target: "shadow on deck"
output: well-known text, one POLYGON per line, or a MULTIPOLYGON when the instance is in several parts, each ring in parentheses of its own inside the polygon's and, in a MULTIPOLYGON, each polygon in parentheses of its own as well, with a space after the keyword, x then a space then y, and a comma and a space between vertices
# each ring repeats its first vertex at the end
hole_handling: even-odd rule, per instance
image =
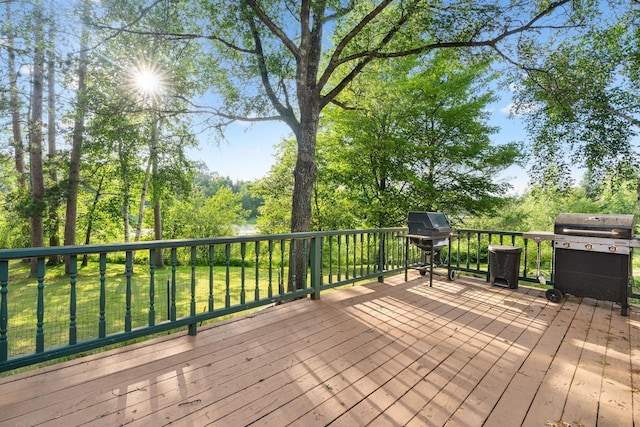
POLYGON ((406 283, 400 274, 385 281, 323 294, 321 301, 301 300, 268 308, 254 314, 201 328, 195 338, 182 333, 0 379, 0 426, 46 425, 51 426, 157 426, 169 424, 184 426, 296 425, 301 426, 332 425, 345 426, 434 425, 485 426, 640 425, 640 307, 632 305, 629 317, 622 317, 614 303, 569 297, 558 304, 547 302, 541 289, 521 287, 516 291, 489 286, 484 280, 462 277, 453 282, 437 279, 429 289, 428 280, 415 274, 406 283))

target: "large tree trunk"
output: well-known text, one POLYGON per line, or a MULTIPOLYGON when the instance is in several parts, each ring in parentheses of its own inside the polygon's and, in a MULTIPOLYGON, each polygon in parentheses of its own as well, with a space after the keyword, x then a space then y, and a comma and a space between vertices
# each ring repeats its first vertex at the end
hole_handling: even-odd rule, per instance
MULTIPOLYGON (((88 33, 86 27, 83 27, 81 38, 81 48, 78 63, 78 78, 77 101, 72 139, 72 144, 69 162, 69 171, 67 187, 64 239, 64 246, 76 245, 77 207, 77 200, 80 178, 80 168, 81 154, 84 135, 85 108, 86 102, 86 85, 87 65, 88 33)), ((83 19, 87 19, 88 15, 88 0, 85 0, 83 4, 83 19)), ((65 266, 66 273, 69 273, 69 265, 66 261, 65 266)))
MULTIPOLYGON (((291 221, 292 232, 306 232, 311 230, 312 197, 317 175, 316 156, 316 149, 317 133, 321 107, 320 106, 321 98, 317 83, 318 71, 322 50, 322 25, 308 20, 309 16, 305 13, 302 27, 303 29, 300 42, 301 51, 306 52, 298 61, 296 71, 297 98, 300 111, 299 129, 294 129, 298 145, 296 165, 294 171, 294 186, 291 221)), ((291 245, 296 250, 290 259, 292 263, 295 258, 294 277, 292 277, 290 268, 289 286, 290 290, 303 288, 306 270, 308 263, 308 258, 302 249, 303 245, 291 245)), ((318 4, 318 16, 322 15, 323 6, 318 4)))
MULTIPOLYGON (((316 181, 317 174, 316 159, 316 144, 319 119, 319 102, 318 97, 312 94, 314 87, 308 88, 299 94, 300 112, 301 119, 299 131, 296 136, 298 147, 296 165, 294 171, 294 187, 292 204, 291 227, 292 232, 305 232, 310 231, 312 210, 311 206, 313 191, 316 181)), ((302 240, 291 246, 290 262, 289 281, 289 291, 303 288, 308 262, 308 257, 303 248, 302 240)))
MULTIPOLYGON (((44 55, 44 20, 41 3, 36 3, 34 17, 34 43, 35 47, 32 80, 31 113, 29 121, 29 143, 31 186, 31 211, 30 215, 31 225, 31 247, 44 247, 43 215, 45 208, 44 192, 45 193, 43 169, 42 144, 43 137, 42 132, 43 100, 43 69, 45 60, 44 55)), ((31 261, 31 269, 30 276, 35 278, 37 261, 34 257, 31 261)))

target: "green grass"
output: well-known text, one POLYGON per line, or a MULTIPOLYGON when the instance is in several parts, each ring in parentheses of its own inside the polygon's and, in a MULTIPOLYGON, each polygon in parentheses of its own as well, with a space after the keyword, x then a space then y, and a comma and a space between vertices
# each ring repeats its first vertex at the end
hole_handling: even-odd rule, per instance
MULTIPOLYGON (((17 262, 11 263, 8 293, 8 325, 9 357, 34 352, 37 327, 37 316, 38 284, 36 279, 28 278, 29 266, 17 262)), ((64 266, 47 267, 44 288, 44 313, 45 349, 67 344, 69 339, 70 313, 70 278, 64 274, 64 266)), ((97 337, 100 317, 100 278, 98 262, 91 262, 85 267, 80 267, 76 279, 76 314, 77 340, 80 341, 97 337)), ((105 306, 106 334, 124 331, 125 327, 127 278, 122 264, 108 264, 105 276, 105 306)), ((130 279, 131 295, 130 315, 132 329, 149 325, 150 298, 150 274, 147 266, 134 266, 134 273, 130 279)), ((155 270, 155 288, 154 307, 156 324, 167 320, 170 290, 167 284, 173 274, 171 266, 155 270)), ((188 316, 191 310, 191 281, 192 271, 190 266, 178 266, 176 270, 176 318, 188 316)), ((257 286, 259 299, 268 296, 268 270, 258 269, 259 280, 256 287, 255 268, 245 268, 245 302, 254 301, 257 286)), ((195 273, 195 291, 196 313, 209 310, 209 266, 197 266, 195 273)), ((214 267, 214 284, 213 301, 214 309, 225 307, 227 298, 226 267, 214 267)), ((229 274, 229 306, 240 304, 242 284, 240 267, 231 267, 229 274)), ((278 293, 278 277, 274 274, 272 285, 274 294, 278 293)))

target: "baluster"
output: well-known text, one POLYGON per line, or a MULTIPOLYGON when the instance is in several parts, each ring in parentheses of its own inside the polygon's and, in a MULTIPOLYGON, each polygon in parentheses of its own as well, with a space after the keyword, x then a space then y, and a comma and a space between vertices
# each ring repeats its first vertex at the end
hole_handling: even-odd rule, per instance
POLYGON ((106 319, 105 315, 106 311, 106 287, 105 283, 106 263, 106 253, 100 253, 99 258, 99 279, 100 283, 99 322, 99 337, 102 338, 106 336, 106 319))
MULTIPOLYGON (((191 246, 191 269, 190 300, 190 315, 192 318, 196 316, 196 276, 197 254, 197 246, 191 246)), ((195 336, 197 332, 197 323, 193 323, 189 324, 189 335, 195 336)))
POLYGON ((377 264, 374 264, 374 272, 378 272, 378 259, 379 255, 378 253, 379 249, 378 242, 378 238, 379 234, 376 232, 373 237, 373 248, 375 253, 374 256, 374 262, 377 264))
POLYGON ((209 248, 209 302, 208 300, 209 305, 208 309, 210 312, 214 311, 214 245, 210 245, 209 248))
POLYGON ((269 239, 268 244, 268 257, 269 261, 268 274, 268 297, 271 298, 273 297, 272 281, 273 277, 273 263, 272 265, 273 259, 273 241, 269 239))
POLYGON ((36 342, 36 352, 43 352, 44 350, 45 337, 44 328, 44 288, 45 262, 44 258, 38 258, 36 267, 37 287, 38 292, 37 307, 37 319, 36 342))
POLYGON ((177 316, 176 297, 176 289, 177 285, 176 281, 177 261, 177 248, 171 248, 171 288, 170 292, 171 296, 170 313, 170 321, 176 321, 177 316))
POLYGON ((345 280, 349 280, 349 245, 349 235, 345 235, 345 280))
POLYGON ((240 304, 244 305, 245 303, 245 267, 246 247, 246 243, 242 241, 241 246, 241 281, 240 300, 240 304))
POLYGON ((0 362, 5 362, 8 358, 8 342, 7 338, 8 328, 8 289, 9 267, 9 260, 2 260, 0 263, 0 362))
POLYGON ((337 281, 340 282, 341 280, 341 264, 342 250, 341 252, 342 246, 342 236, 338 235, 337 238, 337 247, 338 245, 337 252, 338 250, 337 257, 337 281))
POLYGON ((357 277, 357 236, 355 233, 353 236, 353 278, 357 277))
POLYGON ((133 255, 131 251, 126 251, 125 265, 126 285, 126 296, 125 319, 125 332, 130 332, 132 328, 131 309, 131 280, 133 272, 133 255))
MULTIPOLYGON (((522 258, 523 264, 523 275, 522 277, 526 278, 528 277, 527 273, 527 269, 528 265, 527 266, 528 250, 528 239, 523 238, 523 250, 522 254, 523 260, 522 258)), ((512 244, 515 245, 515 244, 516 243, 512 244)))
POLYGON ((477 250, 476 252, 477 264, 476 268, 479 272, 480 270, 480 265, 481 245, 481 235, 478 231, 477 236, 477 250))
POLYGON ((156 250, 150 248, 149 253, 150 282, 149 305, 148 322, 149 326, 155 326, 155 270, 156 250))
POLYGON ((364 276, 364 234, 360 232, 360 276, 364 276))
POLYGON ((293 290, 297 289, 297 256, 298 242, 293 238, 290 242, 290 252, 292 256, 289 261, 289 265, 291 281, 289 284, 289 290, 293 289, 293 290))
POLYGON ((282 295, 284 294, 284 267, 285 263, 284 262, 285 258, 284 253, 285 255, 285 242, 281 238, 280 243, 280 250, 281 260, 279 270, 280 268, 279 277, 279 294, 282 295))
POLYGON ((303 268, 301 273, 302 277, 302 288, 306 289, 308 287, 307 274, 307 268, 309 257, 309 246, 310 240, 304 239, 299 241, 302 245, 303 257, 303 262, 302 266, 303 268))
POLYGON ((190 316, 196 316, 196 300, 195 296, 196 292, 196 276, 197 254, 197 247, 192 245, 191 250, 191 278, 190 285, 191 283, 190 292, 191 292, 190 299, 190 316))
POLYGON ((70 291, 70 304, 69 311, 70 315, 69 334, 69 345, 75 345, 77 342, 77 332, 76 317, 77 297, 76 291, 77 273, 77 254, 73 254, 69 256, 70 291))
POLYGON ((470 246, 471 234, 472 233, 468 232, 466 234, 467 241, 466 266, 467 269, 470 269, 470 265, 471 255, 470 246))
POLYGON ((367 233, 367 266, 366 268, 367 274, 368 276, 371 272, 371 233, 367 233))
MULTIPOLYGON (((378 243, 377 241, 376 246, 378 249, 378 255, 377 259, 378 265, 377 267, 378 273, 382 273, 384 270, 384 256, 385 258, 384 249, 384 235, 385 234, 382 233, 378 234, 378 243)), ((379 281, 380 279, 383 276, 379 276, 379 281)))
POLYGON ((259 259, 260 245, 259 241, 256 241, 255 244, 255 301, 258 301, 260 299, 259 278, 259 259))
POLYGON ((225 263, 226 267, 226 276, 225 297, 225 307, 230 307, 230 258, 231 250, 230 245, 228 242, 225 246, 225 251, 226 259, 225 263))
POLYGON ((333 235, 330 235, 328 240, 329 250, 329 264, 328 279, 328 283, 331 284, 333 283, 333 235))

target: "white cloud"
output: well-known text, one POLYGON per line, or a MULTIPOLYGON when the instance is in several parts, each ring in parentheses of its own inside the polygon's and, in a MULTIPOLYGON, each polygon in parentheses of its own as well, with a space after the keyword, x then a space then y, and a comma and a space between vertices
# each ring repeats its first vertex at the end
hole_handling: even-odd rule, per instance
POLYGON ((526 104, 519 104, 511 103, 506 106, 500 109, 500 112, 512 117, 518 117, 526 115, 536 111, 540 107, 532 103, 526 104))

